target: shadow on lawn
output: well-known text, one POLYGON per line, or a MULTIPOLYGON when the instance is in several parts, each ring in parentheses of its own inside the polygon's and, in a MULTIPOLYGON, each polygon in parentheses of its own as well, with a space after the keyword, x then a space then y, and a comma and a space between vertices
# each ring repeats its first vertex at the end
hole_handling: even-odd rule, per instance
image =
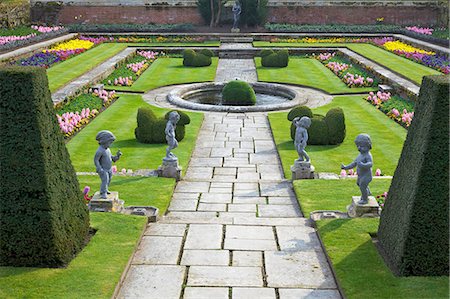
MULTIPOLYGON (((307 149, 307 152, 318 152, 332 150, 340 146, 341 145, 330 145, 324 146, 308 145, 306 149, 307 149)), ((294 151, 294 141, 284 141, 286 142, 278 143, 277 146, 280 151, 281 150, 290 150, 294 151)))
POLYGON ((119 140, 114 142, 114 148, 158 148, 165 147, 168 145, 164 144, 150 144, 140 143, 135 139, 126 139, 124 140, 119 140))

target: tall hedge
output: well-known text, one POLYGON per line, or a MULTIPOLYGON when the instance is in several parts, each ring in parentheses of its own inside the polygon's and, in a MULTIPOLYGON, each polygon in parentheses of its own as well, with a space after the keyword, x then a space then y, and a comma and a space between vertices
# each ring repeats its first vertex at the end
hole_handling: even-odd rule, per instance
POLYGON ((32 67, 12 67, 0 69, 0 182, 1 186, 0 209, 0 266, 64 267, 82 248, 89 229, 89 215, 72 164, 61 133, 58 126, 49 89, 45 69, 32 67))
POLYGON ((378 233, 380 247, 385 259, 393 270, 398 274, 404 276, 437 276, 449 274, 449 126, 449 76, 428 76, 423 79, 418 100, 415 109, 415 116, 409 129, 399 162, 392 181, 385 207, 382 213, 378 233))

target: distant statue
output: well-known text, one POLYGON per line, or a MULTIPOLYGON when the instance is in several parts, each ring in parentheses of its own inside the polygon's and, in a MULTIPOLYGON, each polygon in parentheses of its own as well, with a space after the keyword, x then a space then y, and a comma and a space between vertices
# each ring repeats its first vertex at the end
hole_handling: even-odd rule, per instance
POLYGON ((348 165, 341 164, 341 169, 346 169, 344 170, 353 169, 356 165, 358 178, 357 179, 357 184, 361 191, 361 199, 358 204, 368 204, 368 197, 371 193, 368 186, 372 179, 372 170, 373 160, 370 151, 372 147, 370 136, 366 134, 360 134, 355 138, 355 143, 360 153, 354 161, 348 165))
POLYGON ((310 126, 311 124, 311 120, 308 116, 304 116, 302 117, 297 117, 293 119, 293 124, 294 124, 296 128, 294 144, 299 156, 298 161, 303 161, 308 162, 310 161, 310 157, 308 155, 305 150, 307 144, 308 138, 308 134, 307 130, 310 126))
POLYGON ((177 147, 178 143, 175 137, 175 131, 177 122, 180 120, 180 116, 177 111, 173 111, 169 113, 169 119, 166 125, 165 131, 167 143, 168 143, 168 146, 166 150, 166 159, 169 160, 175 160, 178 158, 170 151, 173 149, 177 147))
POLYGON ((233 29, 237 29, 238 28, 238 24, 240 17, 241 11, 242 11, 240 2, 237 0, 236 0, 233 5, 232 7, 233 17, 234 22, 233 23, 233 29))
POLYGON ((108 194, 110 194, 108 188, 110 184, 112 176, 112 162, 117 162, 122 154, 119 149, 114 157, 113 157, 109 148, 116 138, 111 132, 106 130, 101 130, 96 136, 99 146, 95 154, 94 161, 95 167, 96 165, 96 170, 99 175, 101 180, 100 195, 101 199, 106 199, 108 194))

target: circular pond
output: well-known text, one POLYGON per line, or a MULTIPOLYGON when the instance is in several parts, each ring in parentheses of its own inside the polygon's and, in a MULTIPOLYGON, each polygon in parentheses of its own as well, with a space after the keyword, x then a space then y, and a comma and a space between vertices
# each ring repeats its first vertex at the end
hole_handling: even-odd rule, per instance
POLYGON ((241 112, 264 111, 282 110, 303 104, 307 101, 304 97, 300 97, 297 91, 279 84, 263 83, 251 83, 257 97, 256 105, 252 106, 229 106, 221 104, 221 92, 225 83, 203 83, 201 84, 193 84, 186 87, 177 88, 167 95, 168 101, 180 107, 196 110, 227 112, 241 112))

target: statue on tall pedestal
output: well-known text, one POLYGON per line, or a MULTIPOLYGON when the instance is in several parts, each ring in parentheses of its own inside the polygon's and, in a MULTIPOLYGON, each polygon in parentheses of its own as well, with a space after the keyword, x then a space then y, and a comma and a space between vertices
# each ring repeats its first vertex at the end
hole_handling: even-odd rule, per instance
POLYGON ((240 17, 240 15, 242 11, 240 2, 237 0, 236 0, 233 5, 232 7, 233 17, 233 29, 238 29, 238 25, 240 17))

